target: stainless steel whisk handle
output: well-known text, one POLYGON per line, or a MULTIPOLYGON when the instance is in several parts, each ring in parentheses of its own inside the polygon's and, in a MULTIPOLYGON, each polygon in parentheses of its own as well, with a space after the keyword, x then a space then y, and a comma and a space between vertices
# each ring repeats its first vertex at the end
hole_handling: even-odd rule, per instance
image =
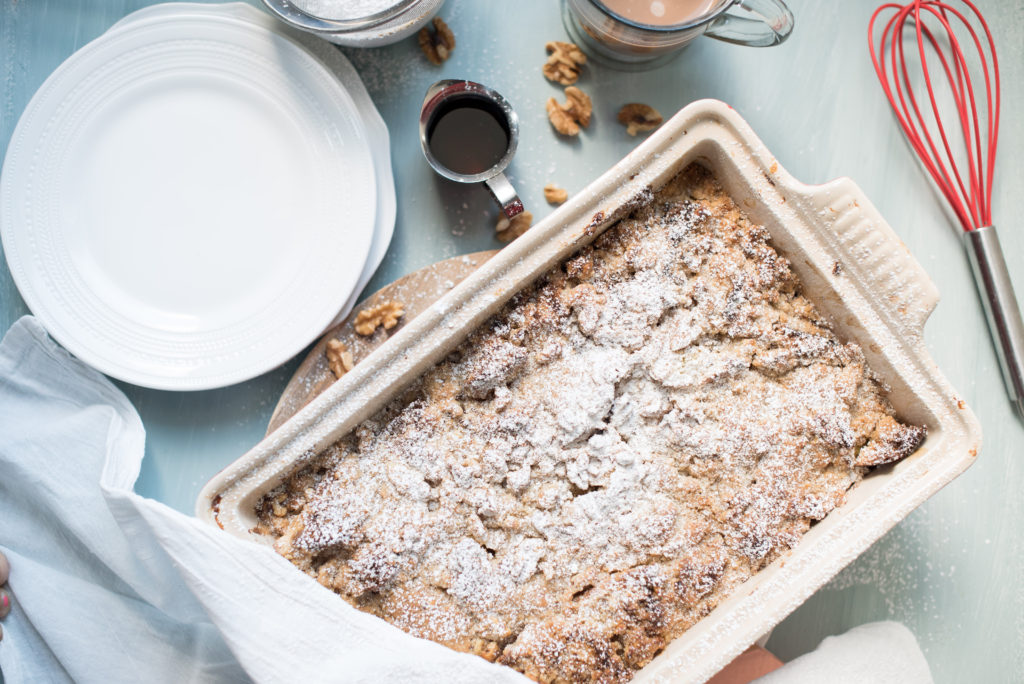
POLYGON ((964 240, 986 316, 996 349, 1007 390, 1019 416, 1024 420, 1024 324, 994 226, 985 226, 965 233, 964 240))

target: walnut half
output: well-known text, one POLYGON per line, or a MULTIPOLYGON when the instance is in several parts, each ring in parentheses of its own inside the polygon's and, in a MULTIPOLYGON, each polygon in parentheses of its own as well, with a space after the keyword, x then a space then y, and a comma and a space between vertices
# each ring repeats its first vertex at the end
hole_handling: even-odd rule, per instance
POLYGON ((592 101, 585 93, 575 86, 570 86, 565 89, 566 103, 560 104, 553 98, 549 98, 546 105, 546 110, 551 124, 559 134, 570 136, 578 135, 581 126, 586 128, 589 124, 592 112, 592 101))
POLYGON ((555 184, 549 183, 544 186, 543 191, 546 201, 551 204, 558 205, 564 203, 568 198, 568 194, 565 189, 557 187, 555 184))
POLYGON ((660 126, 663 121, 661 114, 651 106, 640 103, 628 103, 621 108, 617 117, 620 124, 626 125, 626 132, 633 137, 639 132, 652 130, 660 126))
POLYGON ((394 301, 385 301, 378 305, 361 311, 356 316, 353 327, 358 334, 366 336, 372 335, 381 325, 386 331, 393 328, 397 325, 398 319, 405 313, 401 304, 394 301))
POLYGON ((336 378, 340 378, 354 367, 354 362, 352 354, 342 342, 336 339, 332 339, 327 342, 325 351, 329 368, 336 378))
POLYGON ((528 211, 524 211, 510 219, 503 213, 499 217, 496 227, 497 237, 501 242, 509 242, 517 238, 526 232, 532 226, 532 213, 528 211))
POLYGON ((545 48, 550 54, 542 70, 545 77, 550 80, 565 86, 572 85, 578 80, 581 66, 586 62, 586 57, 576 44, 568 42, 553 41, 546 43, 545 48))
POLYGON ((475 655, 479 656, 493 663, 500 653, 500 647, 497 642, 483 639, 478 637, 473 639, 470 646, 470 652, 475 655))
POLYGON ((435 65, 439 65, 448 59, 456 44, 454 34, 445 22, 439 17, 434 17, 433 24, 435 30, 432 34, 425 25, 418 33, 419 46, 429 61, 435 65))

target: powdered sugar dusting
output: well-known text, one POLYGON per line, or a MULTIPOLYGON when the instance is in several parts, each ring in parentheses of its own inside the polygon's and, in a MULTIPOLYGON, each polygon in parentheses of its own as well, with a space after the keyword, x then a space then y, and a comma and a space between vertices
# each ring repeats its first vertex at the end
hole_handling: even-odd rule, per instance
POLYGON ((462 346, 400 397, 263 501, 260 531, 279 535, 277 550, 351 602, 416 634, 500 661, 538 678, 625 680, 741 582, 797 542, 813 521, 826 516, 863 472, 862 453, 874 463, 896 460, 916 448, 924 431, 896 423, 857 346, 841 343, 805 298, 786 261, 768 243, 768 232, 746 220, 703 170, 693 166, 576 256, 516 297, 462 346))

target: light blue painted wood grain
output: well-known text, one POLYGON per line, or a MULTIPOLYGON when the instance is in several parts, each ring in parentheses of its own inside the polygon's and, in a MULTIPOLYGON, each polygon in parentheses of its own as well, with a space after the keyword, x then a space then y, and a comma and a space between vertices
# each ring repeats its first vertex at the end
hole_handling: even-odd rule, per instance
MULTIPOLYGON (((752 50, 701 39, 670 66, 636 75, 592 67, 582 84, 595 99, 595 123, 574 142, 556 141, 547 123, 543 104, 560 91, 540 77, 544 41, 563 37, 556 2, 536 0, 507 3, 449 0, 442 12, 458 35, 458 49, 440 69, 424 63, 413 40, 380 49, 348 50, 391 130, 399 203, 394 243, 368 291, 442 257, 499 246, 493 239, 494 208, 483 191, 454 186, 433 176, 421 158, 414 123, 423 90, 437 78, 464 77, 489 83, 511 99, 522 117, 522 143, 509 174, 529 207, 540 217, 549 211, 540 188, 553 181, 577 192, 635 145, 614 121, 616 109, 626 101, 648 102, 667 115, 698 97, 717 97, 730 103, 747 119, 788 171, 810 184, 845 175, 854 178, 883 213, 938 285, 943 297, 925 332, 934 360, 981 418, 985 442, 978 464, 909 517, 777 628, 768 646, 786 658, 813 648, 822 637, 870 620, 890 618, 903 621, 918 635, 938 682, 1020 682, 1024 668, 1024 512, 1024 430, 1010 410, 960 242, 903 141, 877 85, 867 54, 865 30, 874 2, 791 1, 798 23, 790 42, 770 50, 752 50)), ((187 512, 204 480, 259 441, 276 400, 295 367, 293 363, 237 387, 192 394, 159 392, 121 385, 138 409, 148 432, 147 452, 137 490, 187 512)), ((5 150, 18 117, 36 88, 62 60, 146 0, 0 0, 0 152, 5 150)), ((1024 141, 1024 2, 980 1, 997 35, 1003 73, 1003 124, 995 200, 996 218, 1012 276, 1024 288, 1024 227, 1019 219, 1024 176, 1019 160, 1024 141)), ((0 266, 0 331, 27 312, 4 265, 0 266)))

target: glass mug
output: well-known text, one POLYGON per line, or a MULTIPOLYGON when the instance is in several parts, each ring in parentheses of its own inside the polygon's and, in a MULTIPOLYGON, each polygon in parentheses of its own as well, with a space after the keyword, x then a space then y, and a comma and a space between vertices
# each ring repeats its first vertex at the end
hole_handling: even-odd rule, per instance
MULTIPOLYGON (((731 43, 760 47, 767 47, 782 43, 791 33, 794 23, 793 15, 782 0, 721 0, 702 3, 690 1, 687 5, 704 6, 704 11, 674 24, 643 23, 635 17, 629 19, 622 13, 629 2, 621 0, 563 0, 563 21, 571 39, 600 61, 616 66, 636 69, 656 66, 672 58, 680 49, 699 36, 705 35, 731 43)), ((635 6, 642 5, 653 18, 660 13, 666 17, 666 7, 673 4, 672 0, 653 2, 633 0, 635 6)))

